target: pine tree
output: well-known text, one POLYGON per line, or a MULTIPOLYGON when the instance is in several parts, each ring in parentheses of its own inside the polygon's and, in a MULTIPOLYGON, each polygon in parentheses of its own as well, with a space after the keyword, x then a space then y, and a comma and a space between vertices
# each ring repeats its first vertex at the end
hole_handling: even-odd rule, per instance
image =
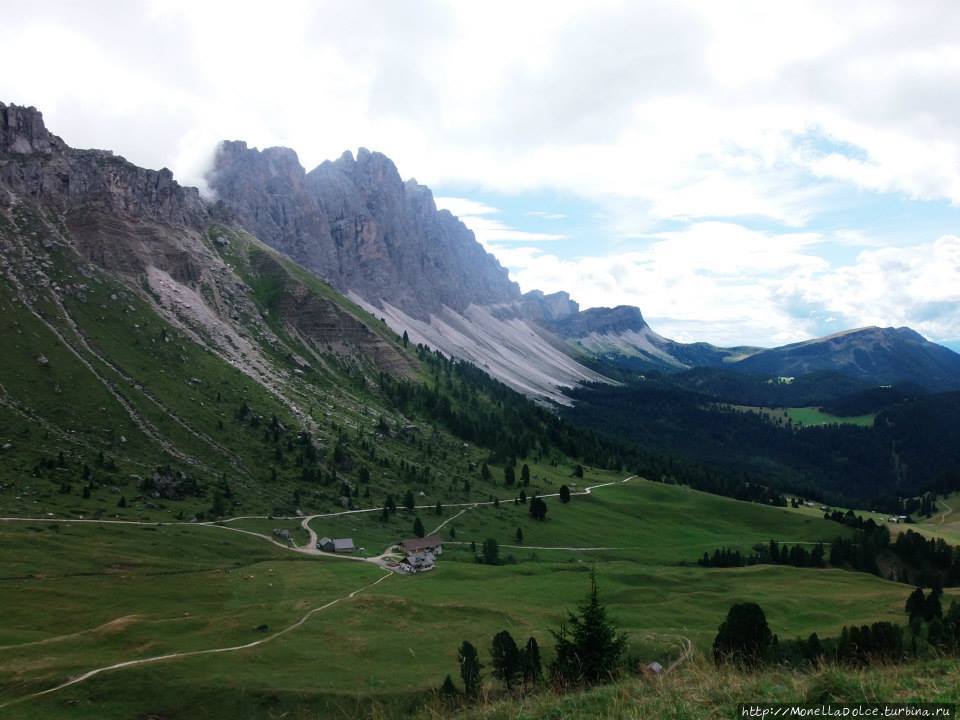
POLYGON ((490 471, 486 462, 484 462, 481 467, 481 478, 488 481, 491 477, 490 471))
POLYGON ((823 655, 823 650, 822 645, 816 632, 815 632, 810 635, 806 644, 806 658, 812 662, 817 662, 819 658, 823 655))
POLYGON ((425 529, 423 524, 419 517, 416 517, 413 526, 413 532, 415 536, 421 538, 425 536, 425 529))
POLYGON ((570 488, 565 484, 559 488, 559 498, 561 502, 565 504, 570 502, 571 497, 570 488))
POLYGON ((407 332, 406 329, 403 333, 402 337, 402 341, 404 348, 407 348, 409 343, 409 337, 407 332))
POLYGON ((126 508, 127 506, 127 502, 125 496, 121 495, 121 496, 117 504, 118 509, 119 508, 126 508))
POLYGON ((930 593, 926 598, 923 607, 923 613, 924 619, 930 622, 935 619, 942 618, 943 613, 941 604, 942 590, 939 588, 933 588, 930 593))
POLYGON ((435 507, 435 514, 438 515, 442 515, 443 511, 442 506, 439 500, 438 500, 435 507))
POLYGON ((541 521, 545 520, 547 509, 546 502, 541 498, 535 497, 530 501, 529 508, 529 514, 531 518, 541 521))
POLYGON ((514 486, 516 482, 514 467, 508 464, 504 468, 504 482, 505 486, 509 488, 514 486))
POLYGON ((772 643, 773 637, 766 620, 765 615, 759 605, 747 602, 734 604, 730 609, 726 619, 721 625, 713 645, 714 658, 717 663, 728 661, 745 665, 756 665, 764 659, 772 643))
POLYGON ((499 547, 497 541, 492 538, 488 538, 483 542, 482 553, 483 559, 486 564, 495 565, 499 563, 499 547))
POLYGON ((911 620, 924 614, 925 602, 925 597, 922 587, 917 587, 907 599, 905 607, 905 612, 911 620))
POLYGON ((508 631, 504 630, 494 636, 491 647, 491 659, 493 675, 501 681, 507 690, 511 691, 516 680, 522 671, 520 651, 511 635, 508 631))
POLYGON ((585 602, 579 606, 579 615, 569 614, 568 623, 552 634, 556 640, 556 655, 551 667, 551 672, 560 682, 593 684, 610 680, 618 673, 626 646, 626 636, 618 633, 614 624, 608 619, 606 608, 600 601, 595 571, 591 569, 589 594, 585 602))
POLYGON ((525 462, 521 469, 521 484, 525 487, 529 486, 530 482, 530 471, 529 467, 525 462))
POLYGON ((415 500, 412 491, 408 489, 405 494, 404 499, 404 507, 409 511, 413 511, 415 507, 415 500))
POLYGON ((516 540, 518 544, 522 544, 523 543, 523 539, 524 537, 522 529, 518 527, 515 534, 516 540))
POLYGON ((458 651, 458 659, 460 670, 460 675, 463 682, 465 695, 470 698, 476 698, 480 689, 481 675, 481 670, 483 666, 480 662, 476 648, 468 641, 463 641, 458 651))
POLYGON ((539 647, 535 638, 531 636, 528 640, 525 648, 522 653, 522 659, 521 663, 522 667, 523 681, 525 687, 531 686, 539 682, 542 676, 542 668, 539 647))
POLYGON ((451 698, 457 694, 457 690, 449 673, 444 680, 439 691, 441 695, 447 698, 451 698))

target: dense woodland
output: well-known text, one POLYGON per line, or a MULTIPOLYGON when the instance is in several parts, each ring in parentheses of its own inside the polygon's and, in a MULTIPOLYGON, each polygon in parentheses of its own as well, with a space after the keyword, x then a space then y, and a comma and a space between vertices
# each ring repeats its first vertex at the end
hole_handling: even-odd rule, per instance
POLYGON ((788 491, 832 505, 859 506, 893 513, 901 511, 901 498, 918 496, 928 491, 945 493, 960 487, 960 393, 914 396, 881 410, 872 428, 849 425, 798 427, 786 420, 777 423, 757 414, 718 405, 718 397, 691 392, 663 379, 649 379, 624 387, 597 385, 570 391, 576 405, 563 410, 563 416, 574 424, 596 429, 604 428, 614 436, 636 444, 644 450, 689 458, 721 473, 726 478, 742 475, 781 492, 788 491))
POLYGON ((581 461, 586 465, 634 473, 656 481, 683 484, 705 491, 749 501, 786 506, 786 497, 762 479, 760 473, 708 465, 696 459, 688 460, 680 453, 642 446, 629 438, 613 436, 571 420, 531 401, 473 365, 418 346, 418 354, 431 371, 428 382, 418 382, 381 375, 380 388, 397 410, 412 416, 430 417, 462 439, 491 449, 491 462, 511 464, 515 459, 536 455, 548 458, 552 449, 581 461))

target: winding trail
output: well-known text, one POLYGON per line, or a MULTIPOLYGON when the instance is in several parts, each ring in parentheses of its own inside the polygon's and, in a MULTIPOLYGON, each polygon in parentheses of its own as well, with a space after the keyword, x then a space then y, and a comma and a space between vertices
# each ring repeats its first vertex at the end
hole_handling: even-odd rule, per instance
POLYGON ((442 528, 474 507, 473 506, 462 509, 458 513, 443 521, 442 523, 432 530, 430 534, 436 535, 442 528))
POLYGON ((947 510, 940 515, 939 523, 937 524, 943 525, 946 517, 953 511, 952 507, 947 504, 945 500, 940 501, 947 510))
POLYGON ((248 649, 267 643, 292 631, 306 623, 310 617, 339 603, 353 598, 358 594, 377 585, 393 575, 388 572, 375 581, 309 611, 294 623, 281 630, 261 639, 240 645, 172 653, 145 658, 125 661, 87 671, 56 686, 0 704, 0 709, 38 697, 49 694, 82 682, 100 674, 120 669, 170 660, 212 654, 226 653, 248 649))

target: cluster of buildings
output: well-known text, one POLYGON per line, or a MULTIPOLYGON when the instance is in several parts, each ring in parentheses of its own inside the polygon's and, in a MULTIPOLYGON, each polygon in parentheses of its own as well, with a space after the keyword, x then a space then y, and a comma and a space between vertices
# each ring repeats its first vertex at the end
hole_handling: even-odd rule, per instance
MULTIPOLYGON (((434 568, 438 557, 443 552, 443 541, 439 535, 431 535, 426 537, 406 539, 398 545, 402 559, 396 560, 383 559, 384 564, 394 571, 409 574, 427 571, 434 568)), ((352 538, 338 538, 322 537, 317 541, 316 548, 326 553, 352 553, 357 550, 352 538)))
POLYGON ((437 557, 442 553, 443 540, 435 534, 421 538, 415 538, 404 540, 399 546, 404 558, 392 568, 400 572, 413 573, 427 571, 435 567, 437 557))

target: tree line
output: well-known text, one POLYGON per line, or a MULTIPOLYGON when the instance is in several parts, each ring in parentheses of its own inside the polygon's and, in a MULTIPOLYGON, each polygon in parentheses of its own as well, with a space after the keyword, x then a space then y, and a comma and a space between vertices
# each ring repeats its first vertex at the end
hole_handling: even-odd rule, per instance
POLYGON ((919 586, 909 597, 904 608, 909 621, 906 626, 887 621, 855 626, 844 626, 838 636, 821 638, 816 632, 805 638, 782 641, 771 631, 763 611, 757 603, 737 603, 731 607, 712 645, 716 664, 731 663, 747 669, 766 664, 774 664, 794 666, 815 665, 827 662, 846 665, 863 666, 875 663, 900 663, 931 654, 960 656, 960 602, 954 600, 945 614, 941 608, 942 589, 933 587, 927 595, 919 586))

